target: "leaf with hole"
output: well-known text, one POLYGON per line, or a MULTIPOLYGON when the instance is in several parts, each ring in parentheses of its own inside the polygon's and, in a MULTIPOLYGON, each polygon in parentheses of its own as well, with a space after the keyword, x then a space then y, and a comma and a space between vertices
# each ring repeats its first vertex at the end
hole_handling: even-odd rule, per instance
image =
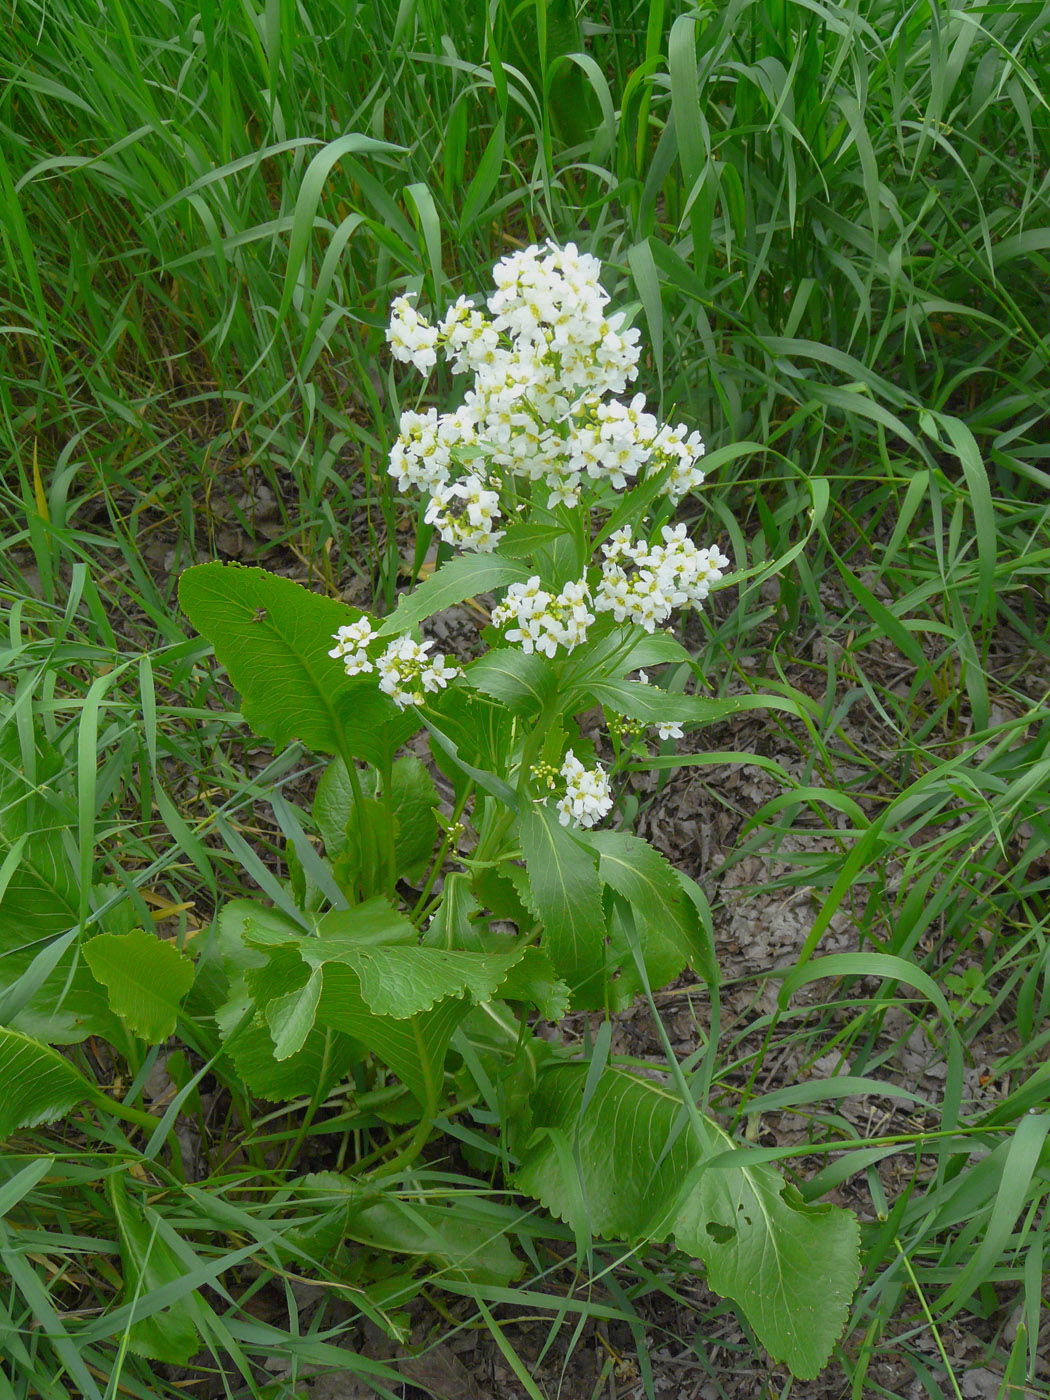
POLYGON ((845 1324, 849 1303, 859 1277, 859 1227, 852 1213, 827 1204, 808 1205, 769 1163, 736 1165, 734 1143, 714 1122, 684 1106, 680 1098, 664 1086, 618 1069, 606 1069, 591 1083, 587 1064, 560 1064, 541 1071, 530 1099, 531 1136, 524 1144, 516 1183, 571 1225, 578 1234, 660 1242, 672 1232, 679 1247, 706 1262, 710 1287, 736 1302, 775 1361, 785 1361, 799 1379, 812 1379, 826 1363, 845 1324))

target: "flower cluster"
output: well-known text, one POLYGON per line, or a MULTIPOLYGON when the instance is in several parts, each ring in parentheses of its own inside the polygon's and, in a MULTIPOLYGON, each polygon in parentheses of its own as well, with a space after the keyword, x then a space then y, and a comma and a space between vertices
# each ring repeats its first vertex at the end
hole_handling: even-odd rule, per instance
POLYGON ((631 621, 651 633, 668 619, 675 608, 698 604, 708 596, 711 583, 721 578, 730 561, 715 547, 699 549, 688 536, 684 525, 662 528, 663 544, 649 545, 643 540, 635 540, 630 526, 617 530, 604 545, 601 577, 594 594, 595 610, 611 612, 617 622, 631 621))
POLYGON ((342 659, 347 674, 351 676, 377 671, 379 678, 379 689, 392 698, 399 708, 424 705, 426 695, 444 689, 449 681, 462 674, 461 668, 449 664, 443 653, 430 658, 431 641, 417 643, 407 636, 396 639, 376 658, 369 657, 367 648, 379 635, 365 615, 355 622, 341 627, 332 637, 336 644, 327 654, 334 659, 342 659))
POLYGON ((555 596, 541 588, 539 577, 534 575, 525 583, 510 584, 504 600, 492 613, 492 622, 497 628, 512 620, 517 624, 504 633, 506 640, 519 643, 527 655, 537 651, 553 658, 559 645, 570 651, 586 639, 588 627, 596 620, 594 614, 588 610, 590 597, 585 581, 570 582, 555 596))
POLYGON ((328 652, 329 657, 343 660, 346 673, 351 676, 371 672, 374 668, 366 650, 368 646, 378 635, 365 615, 354 623, 340 627, 333 637, 337 645, 328 652))
POLYGON ((478 552, 489 552, 495 548, 505 532, 492 530, 493 521, 499 517, 499 493, 486 489, 479 477, 471 474, 458 481, 438 483, 434 488, 425 516, 425 523, 436 525, 442 539, 451 544, 478 552))
POLYGON ((600 263, 571 244, 561 249, 549 243, 544 250, 535 245, 502 259, 494 269, 495 292, 487 299, 487 314, 462 296, 434 326, 425 320, 405 296, 394 300, 387 336, 394 357, 428 375, 441 351, 455 373, 471 373, 474 381, 455 413, 403 413, 389 468, 402 491, 412 487, 432 496, 427 518, 450 544, 481 552, 495 547, 501 489, 512 475, 547 485, 547 506, 578 503, 584 479, 623 490, 645 470, 667 473, 666 492, 674 502, 705 479, 697 464, 705 451, 701 437, 684 426, 663 426, 645 409, 641 393, 624 403, 618 398, 637 375, 639 331, 625 327, 625 313, 609 313, 609 296, 600 283, 600 263), (485 496, 485 508, 463 529, 448 506, 464 500, 454 488, 465 475, 469 491, 485 496))
POLYGON ((449 664, 443 653, 430 658, 428 653, 433 644, 430 640, 418 644, 406 636, 393 641, 376 660, 380 690, 389 696, 400 709, 425 704, 427 694, 432 694, 445 688, 450 680, 462 674, 461 668, 449 664))
POLYGON ((613 800, 607 775, 601 765, 588 771, 569 748, 566 753, 560 772, 566 783, 566 793, 555 803, 561 825, 568 825, 573 821, 584 827, 592 827, 604 818, 611 809, 613 800))

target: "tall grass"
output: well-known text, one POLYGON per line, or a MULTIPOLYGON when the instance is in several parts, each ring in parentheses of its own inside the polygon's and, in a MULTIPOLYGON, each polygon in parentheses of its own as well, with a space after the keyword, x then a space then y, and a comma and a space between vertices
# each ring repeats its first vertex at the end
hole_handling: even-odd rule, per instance
MULTIPOLYGON (((881 1356, 901 1353, 929 1395, 959 1394, 951 1366, 919 1343, 971 1318, 1006 1383, 1036 1385, 1046 1226, 1048 751, 1046 590, 1050 419, 1050 5, 730 0, 725 6, 488 4, 116 0, 23 1, 10 11, 0 59, 0 592, 8 621, 0 705, 31 786, 41 763, 73 906, 83 922, 125 898, 141 922, 164 910, 189 933, 225 898, 265 881, 282 843, 265 813, 273 784, 300 783, 295 752, 262 770, 173 601, 178 569, 229 544, 335 593, 361 589, 389 607, 401 578, 404 511, 384 471, 401 385, 382 352, 388 301, 406 288, 433 304, 476 289, 502 251, 549 236, 594 250, 653 345, 643 385, 653 402, 701 427, 720 464, 710 517, 743 568, 782 556, 808 536, 772 593, 753 578, 705 624, 697 660, 714 683, 806 684, 812 719, 771 732, 798 764, 779 797, 752 815, 735 855, 779 851, 785 888, 816 891, 818 918, 796 985, 836 912, 851 909, 863 962, 848 965, 828 1005, 757 1015, 760 1050, 727 1042, 715 1100, 745 1117, 800 1103, 827 1165, 801 1186, 814 1195, 850 1180, 869 1193, 865 1280, 839 1361, 853 1395, 867 1394, 881 1356), (928 1027, 943 1052, 945 1099, 922 1125, 866 1142, 828 1101, 755 1090, 776 1048, 798 1039, 809 1059, 839 1047, 856 1079, 871 1078, 895 1051, 888 1011, 925 1021, 915 992, 891 958, 935 977, 977 967, 981 998, 957 993, 951 1026, 928 1027), (1003 1087, 993 1110, 966 1098, 967 1047, 993 1021, 1012 1042, 984 1072, 1003 1087), (784 837, 817 821, 839 838, 838 850, 791 858, 784 837), (888 1197, 877 1155, 910 1162, 888 1197)), ((112 1210, 102 1179, 140 1166, 141 1144, 83 1114, 58 1132, 13 1143, 3 1159, 6 1363, 0 1394, 182 1394, 121 1345, 112 1210)), ((222 1132, 207 1124, 210 1175, 187 1191, 163 1173, 149 1183, 162 1225, 179 1238, 189 1277, 231 1290, 210 1344, 234 1394, 292 1394, 257 1379, 267 1358, 334 1366, 340 1323, 320 1314, 302 1332, 269 1221, 286 1208, 246 1194, 242 1172, 290 1191, 288 1210, 314 1211, 266 1156, 272 1145, 366 1131, 382 1108, 303 1123, 301 1104, 273 1127, 235 1090, 222 1132), (255 1322, 239 1270, 248 1258, 292 1300, 282 1324, 255 1322)), ((641 1336, 631 1298, 651 1285, 624 1283, 616 1316, 641 1336)), ((204 1020, 183 1032, 202 1064, 215 1053, 204 1020)), ((130 1069, 129 1101, 140 1099, 154 1052, 130 1069)), ((473 1189, 460 1178, 423 1184, 437 1196, 473 1189)), ((514 1212, 493 1219, 493 1232, 523 1230, 514 1212)), ((539 1282, 549 1265, 526 1236, 539 1282)), ((32 958, 5 946, 20 976, 32 958)), ((501 1298, 479 1290, 479 1318, 501 1298)))

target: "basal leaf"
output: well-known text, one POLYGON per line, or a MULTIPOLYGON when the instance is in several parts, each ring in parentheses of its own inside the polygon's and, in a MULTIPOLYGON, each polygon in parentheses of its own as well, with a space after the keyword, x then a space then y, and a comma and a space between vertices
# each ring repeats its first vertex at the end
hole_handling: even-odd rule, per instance
POLYGON ((406 1019, 375 1015, 362 998, 359 978, 351 967, 336 963, 325 965, 322 995, 317 1012, 318 1024, 331 1027, 353 1038, 367 1048, 394 1071, 430 1117, 439 1111, 442 1100, 443 1067, 452 1034, 471 1005, 466 997, 446 999, 406 1019))
POLYGON ((231 980, 246 969, 263 965, 264 957, 251 943, 251 938, 266 935, 270 941, 294 941, 303 936, 303 929, 281 912, 258 901, 246 899, 230 900, 223 905, 217 920, 217 949, 224 967, 231 980))
POLYGON ((56 1051, 13 1029, 0 1028, 0 1085, 4 1086, 0 1099, 0 1144, 18 1129, 55 1121, 84 1099, 94 1097, 93 1089, 71 1063, 56 1051))
POLYGON ((442 999, 468 994, 476 1004, 490 1000, 501 986, 510 970, 522 957, 524 949, 520 947, 508 954, 487 954, 423 947, 379 947, 361 949, 340 959, 353 967, 359 979, 362 998, 374 1014, 402 1019, 427 1010, 442 999))
POLYGON ((395 611, 380 628, 380 635, 385 637, 400 635, 432 615, 472 597, 516 581, 526 581, 530 575, 528 568, 518 562, 501 557, 498 552, 487 554, 464 554, 449 560, 434 573, 402 597, 395 611))
POLYGON ((710 1286, 737 1303, 775 1361, 785 1361, 799 1379, 813 1378, 825 1363, 844 1325, 849 1302, 859 1277, 859 1226, 851 1213, 829 1205, 807 1206, 771 1165, 734 1164, 732 1140, 713 1122, 700 1116, 695 1128, 676 1093, 620 1069, 605 1069, 586 1100, 588 1064, 560 1064, 541 1070, 529 1100, 533 1136, 524 1146, 517 1184, 580 1232, 629 1240, 664 1239, 672 1229, 678 1246, 705 1261, 710 1286))
MULTIPOLYGON (((123 1175, 115 1173, 108 1177, 108 1192, 114 1212, 124 1277, 124 1302, 140 1301, 145 1304, 157 1290, 182 1278, 186 1267, 159 1232, 155 1213, 142 1202, 130 1203, 123 1175)), ((149 1359, 185 1365, 202 1345, 201 1328, 205 1306, 196 1294, 190 1294, 168 1307, 131 1323, 128 1329, 128 1343, 133 1352, 149 1359)))
POLYGON ((367 1206, 350 1219, 347 1226, 348 1237, 373 1249, 423 1257, 454 1278, 467 1278, 478 1284, 505 1286, 522 1274, 523 1264, 515 1258, 504 1233, 510 1223, 463 1201, 448 1205, 436 1202, 400 1200, 392 1197, 367 1206))
POLYGON ((533 909, 543 925, 542 947, 559 977, 571 987, 576 1007, 601 1007, 604 1002, 606 964, 605 925, 595 856, 559 824, 556 812, 543 804, 525 811, 520 820, 520 836, 533 909))
POLYGON ((329 911, 317 924, 318 943, 306 943, 303 956, 321 961, 338 955, 339 950, 373 946, 410 944, 416 941, 416 930, 404 913, 391 907, 384 897, 376 896, 348 910, 329 911))
MULTIPOLYGON (((687 1125, 660 1161, 682 1107, 678 1098, 661 1086, 613 1068, 602 1073, 586 1108, 582 1107, 589 1065, 561 1064, 540 1072, 531 1100, 534 1142, 524 1153, 515 1179, 520 1187, 577 1230, 583 1225, 594 1237, 662 1240, 670 1233, 670 1215, 681 1181, 699 1156, 687 1125), (565 1165, 575 1160, 579 1179, 565 1179, 565 1165), (570 1148, 568 1155, 559 1151, 552 1134, 560 1134, 570 1148)), ((716 1150, 717 1141, 713 1127, 708 1151, 716 1150)))
POLYGON ((84 948, 84 955, 94 975, 107 989, 111 1009, 132 1033, 151 1044, 160 1044, 173 1033, 180 1006, 194 979, 194 964, 173 945, 142 929, 136 929, 124 934, 102 934, 88 941, 84 948))
MULTIPOLYGON (((226 1051, 240 1079, 252 1095, 273 1102, 282 1102, 319 1093, 324 1095, 348 1074, 355 1057, 355 1048, 349 1039, 316 1026, 308 1033, 300 1049, 281 1060, 276 1059, 274 1042, 269 1025, 252 1022, 239 1032, 226 1051)), ((237 1001, 238 1009, 249 1009, 250 1001, 237 1001)))
POLYGON ((379 691, 373 675, 348 677, 339 662, 328 656, 336 629, 361 617, 359 610, 260 569, 212 562, 190 568, 180 576, 179 601, 191 622, 215 647, 216 656, 241 696, 243 717, 255 733, 271 741, 278 751, 296 739, 317 752, 336 754, 347 750, 379 767, 420 726, 417 717, 401 711, 379 691))
POLYGON ((826 1364, 834 1344, 843 1331, 859 1276, 859 1223, 851 1213, 826 1203, 807 1205, 796 1190, 767 1162, 751 1167, 713 1167, 704 1171, 683 1205, 673 1228, 678 1245, 705 1260, 710 1287, 738 1303, 773 1360, 785 1362, 799 1379, 813 1379, 826 1364))

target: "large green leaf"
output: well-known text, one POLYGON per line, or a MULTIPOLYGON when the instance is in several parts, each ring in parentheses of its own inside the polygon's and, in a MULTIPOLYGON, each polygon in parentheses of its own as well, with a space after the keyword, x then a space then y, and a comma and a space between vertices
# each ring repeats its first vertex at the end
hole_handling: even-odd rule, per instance
MULTIPOLYGON (((326 1093, 345 1077, 359 1052, 350 1039, 316 1024, 311 1027, 296 1050, 290 1051, 281 1059, 276 1058, 274 1032, 265 1020, 249 1020, 245 1026, 240 1024, 257 1006, 244 981, 236 985, 232 996, 219 1010, 216 1017, 224 1043, 224 1049, 240 1080, 253 1095, 274 1102, 326 1093)), ((287 992, 287 984, 274 986, 270 1001, 287 992)), ((284 1028, 278 1022, 278 1034, 284 1028)))
MULTIPOLYGON (((108 1192, 114 1211, 124 1277, 124 1301, 147 1303, 156 1291, 181 1279, 187 1270, 158 1229, 158 1216, 143 1202, 130 1203, 123 1175, 115 1173, 108 1178, 108 1192)), ((150 1359, 185 1365, 202 1345, 201 1328, 206 1310, 198 1295, 190 1294, 167 1307, 131 1323, 128 1329, 128 1344, 133 1352, 150 1359)))
POLYGON ((336 629, 361 617, 359 610, 260 569, 213 562, 189 568, 179 579, 179 600, 191 623, 214 645, 216 656, 241 695, 244 719, 256 734, 270 740, 278 751, 294 739, 319 752, 334 754, 348 751, 380 767, 419 726, 416 716, 402 712, 378 690, 374 675, 348 677, 340 663, 328 656, 336 629))
POLYGON ((573 991, 574 1004, 579 1007, 601 1007, 604 1003, 606 968, 606 927, 602 908, 601 887, 594 855, 577 841, 566 827, 560 826, 556 812, 542 803, 526 811, 520 819, 520 836, 533 910, 543 925, 542 946, 560 979, 564 980, 573 991))
POLYGON ((810 1205, 768 1164, 740 1168, 729 1165, 703 1171, 682 1206, 674 1227, 677 1244, 706 1262, 710 1287, 739 1303, 759 1338, 774 1359, 785 1361, 799 1379, 812 1379, 822 1369, 846 1323, 849 1306, 859 1278, 859 1225, 852 1213, 825 1203, 810 1205))
POLYGON ((351 967, 358 979, 362 998, 374 1015, 403 1019, 427 1010, 442 999, 468 994, 475 1003, 487 1002, 494 996, 515 964, 521 960, 525 950, 523 945, 505 954, 477 953, 427 947, 367 947, 346 950, 334 958, 325 957, 322 948, 312 941, 302 944, 302 955, 314 965, 328 967, 337 962, 351 967))
POLYGON ((83 1099, 96 1097, 95 1091, 71 1063, 56 1051, 13 1029, 0 1028, 0 1085, 4 1086, 0 1099, 0 1143, 18 1129, 57 1120, 83 1099))
POLYGON ((132 1033, 153 1045, 164 1041, 173 1033, 181 1002, 194 981, 194 964, 175 946, 140 928, 124 934, 102 934, 90 940, 84 947, 84 956, 97 980, 106 987, 111 1009, 132 1033))
POLYGON ((438 1111, 444 1061, 450 1037, 472 1002, 491 1000, 526 951, 524 944, 505 953, 464 952, 417 945, 411 924, 378 896, 356 907, 327 914, 313 936, 280 920, 252 917, 253 906, 242 902, 227 927, 237 926, 237 938, 255 964, 244 967, 243 984, 219 1016, 226 1034, 251 1009, 255 1021, 232 1042, 230 1054, 254 1091, 268 1097, 300 1081, 285 1077, 298 1063, 304 1066, 325 1029, 348 1037, 392 1068, 430 1114, 438 1111), (259 1038, 261 1033, 271 1037, 268 1045, 259 1038))
POLYGON ((770 1164, 734 1163, 735 1144, 715 1123, 698 1115, 692 1123, 679 1097, 661 1085, 618 1069, 606 1069, 588 1091, 589 1065, 561 1064, 542 1070, 528 1102, 532 1137, 524 1142, 517 1184, 578 1231, 630 1240, 663 1239, 672 1231, 678 1246, 706 1262, 710 1286, 736 1302, 775 1361, 785 1361, 797 1377, 809 1380, 821 1370, 845 1324, 849 1302, 859 1277, 859 1226, 851 1213, 829 1205, 808 1206, 770 1164), (705 1165, 721 1156, 720 1166, 705 1165))

